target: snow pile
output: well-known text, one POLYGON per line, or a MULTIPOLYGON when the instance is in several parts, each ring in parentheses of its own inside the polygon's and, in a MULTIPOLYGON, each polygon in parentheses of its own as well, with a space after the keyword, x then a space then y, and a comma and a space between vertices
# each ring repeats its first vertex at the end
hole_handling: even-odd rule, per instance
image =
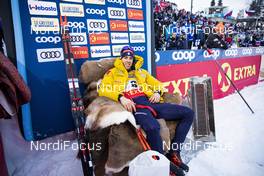
MULTIPOLYGON (((263 136, 264 132, 264 82, 256 85, 246 88, 241 92, 255 112, 254 116, 242 101, 238 94, 235 94, 220 100, 214 101, 216 130, 216 143, 210 143, 210 148, 201 151, 189 162, 190 170, 187 176, 232 176, 245 175, 262 176, 264 172, 264 140, 263 136)), ((51 176, 60 175, 82 175, 81 162, 76 159, 77 152, 68 147, 66 150, 50 150, 42 151, 30 150, 31 146, 30 142, 25 142, 20 135, 14 120, 8 121, 0 120, 0 130, 2 134, 7 162, 10 175, 18 176, 27 175, 47 175, 51 176)), ((72 140, 72 135, 68 134, 54 137, 41 141, 45 143, 54 142, 62 139, 69 140, 73 143, 77 141, 72 140)))

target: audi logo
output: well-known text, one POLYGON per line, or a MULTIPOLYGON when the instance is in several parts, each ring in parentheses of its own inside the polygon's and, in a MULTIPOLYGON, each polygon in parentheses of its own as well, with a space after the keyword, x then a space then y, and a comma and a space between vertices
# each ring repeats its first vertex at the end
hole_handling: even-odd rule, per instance
POLYGON ((70 36, 70 41, 73 42, 84 42, 85 40, 84 36, 80 35, 76 35, 74 36, 70 36))
POLYGON ((225 56, 233 56, 233 57, 238 55, 238 50, 234 49, 236 50, 226 50, 225 52, 225 56))
POLYGON ((244 55, 248 55, 252 54, 252 49, 248 48, 246 48, 242 50, 242 54, 244 55))
POLYGON ((133 51, 138 51, 142 52, 145 51, 145 47, 143 46, 140 47, 140 46, 136 47, 131 47, 135 50, 133 51))
POLYGON ((97 9, 87 8, 86 11, 87 14, 94 14, 102 16, 106 14, 106 11, 102 9, 97 9))
POLYGON ((106 26, 107 25, 103 22, 90 22, 89 25, 90 28, 105 28, 106 26))
POLYGON ((110 10, 110 15, 112 16, 116 16, 121 17, 125 15, 124 12, 125 11, 119 10, 110 10))
POLYGON ((108 2, 113 3, 117 3, 121 5, 124 4, 124 0, 108 0, 108 2))
POLYGON ((84 22, 67 22, 67 26, 69 27, 78 28, 85 28, 85 26, 84 22))
POLYGON ((127 0, 127 3, 132 6, 140 6, 141 4, 141 0, 127 0))
POLYGON ((155 55, 156 57, 155 62, 159 62, 160 60, 160 54, 156 52, 155 51, 155 55))
POLYGON ((61 41, 61 38, 59 36, 51 37, 52 36, 48 37, 43 36, 41 37, 36 37, 35 40, 37 43, 52 43, 56 44, 61 41))
POLYGON ((61 53, 58 51, 45 51, 47 52, 42 52, 40 53, 40 57, 43 59, 58 58, 62 57, 61 56, 61 53))
POLYGON ((204 58, 210 58, 211 57, 216 58, 220 56, 220 51, 218 50, 213 50, 213 54, 210 55, 210 54, 205 50, 203 53, 204 58))
POLYGON ((184 60, 182 59, 186 60, 191 61, 195 58, 195 52, 193 51, 176 51, 172 53, 172 59, 176 61, 179 60, 184 60))

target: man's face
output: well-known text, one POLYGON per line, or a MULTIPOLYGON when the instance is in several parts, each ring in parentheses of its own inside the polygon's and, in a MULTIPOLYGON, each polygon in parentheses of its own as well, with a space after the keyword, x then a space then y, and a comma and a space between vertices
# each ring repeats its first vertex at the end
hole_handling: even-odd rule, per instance
POLYGON ((127 69, 125 70, 129 70, 131 67, 133 63, 133 57, 131 56, 126 56, 121 59, 122 63, 123 61, 124 67, 127 69))

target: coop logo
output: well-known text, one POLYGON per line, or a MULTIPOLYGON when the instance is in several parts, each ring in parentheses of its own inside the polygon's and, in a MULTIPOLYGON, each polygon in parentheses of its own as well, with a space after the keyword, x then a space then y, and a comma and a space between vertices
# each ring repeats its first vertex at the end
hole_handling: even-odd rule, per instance
POLYGON ((85 25, 85 23, 83 22, 69 22, 71 21, 67 22, 67 26, 71 28, 86 28, 85 25))
POLYGON ((142 8, 142 0, 127 0, 127 4, 126 2, 127 6, 127 7, 134 8, 142 8))
POLYGON ((144 47, 146 46, 136 46, 132 47, 136 53, 137 51, 140 52, 144 52, 146 48, 144 47))
POLYGON ((48 37, 44 36, 41 37, 39 36, 35 38, 35 41, 38 43, 52 43, 56 44, 60 42, 61 42, 61 37, 57 36, 53 37, 52 36, 48 37))
POLYGON ((58 14, 57 9, 56 3, 54 2, 35 1, 30 0, 29 2, 28 0, 28 5, 29 11, 31 15, 48 15, 53 16, 58 14))
MULTIPOLYGON (((231 85, 230 81, 227 78, 224 73, 220 70, 218 74, 218 85, 219 85, 222 92, 227 92, 229 89, 231 85)), ((230 65, 228 64, 230 63, 223 63, 221 67, 222 67, 223 70, 230 79, 232 80, 232 70, 230 65)))
POLYGON ((264 52, 264 48, 262 47, 258 47, 260 48, 256 48, 256 54, 263 54, 264 52))
POLYGON ((106 0, 110 3, 116 3, 121 5, 124 4, 124 0, 106 0))
POLYGON ((252 53, 252 49, 250 48, 245 48, 243 49, 242 50, 242 55, 251 55, 252 53))
POLYGON ((91 4, 104 5, 105 5, 105 0, 85 0, 85 3, 91 4))
POLYGON ((92 19, 88 19, 87 21, 88 31, 108 31, 108 29, 107 20, 100 20, 92 19))
POLYGON ((160 54, 157 52, 155 52, 155 57, 156 57, 155 61, 156 63, 160 61, 160 54))
POLYGON ((110 42, 109 33, 97 33, 99 34, 93 33, 95 34, 89 34, 89 40, 91 45, 104 44, 109 44, 110 42))
POLYGON ((116 8, 108 7, 108 17, 114 19, 126 19, 126 12, 124 8, 116 8))
POLYGON ((95 58, 96 57, 107 57, 111 56, 111 51, 110 46, 106 45, 108 46, 92 46, 90 47, 91 51, 91 57, 95 58))
POLYGON ((145 43, 145 34, 143 33, 130 33, 130 43, 145 43))
POLYGON ((142 21, 130 21, 128 22, 129 30, 130 31, 134 32, 141 31, 139 32, 144 32, 144 22, 142 21))
POLYGON ((86 33, 70 33, 70 41, 72 45, 86 45, 87 43, 87 37, 86 33))
POLYGON ((128 15, 128 19, 139 20, 143 20, 143 11, 141 10, 128 9, 127 11, 128 15))
POLYGON ((58 19, 56 18, 41 18, 31 17, 31 27, 33 31, 58 31, 60 30, 59 23, 58 19))
POLYGON ((238 55, 238 50, 236 49, 227 49, 229 50, 225 50, 225 56, 227 57, 232 56, 230 57, 234 57, 238 55))
POLYGON ((210 58, 211 58, 215 59, 219 57, 220 55, 220 51, 218 50, 212 50, 213 54, 209 54, 207 50, 206 49, 203 53, 204 58, 207 58, 205 59, 210 58))
POLYGON ((121 20, 110 20, 110 30, 113 31, 128 31, 128 28, 127 21, 121 20))
POLYGON ((195 60, 195 56, 196 56, 194 51, 176 51, 172 53, 172 59, 176 61, 188 60, 190 63, 194 58, 195 60))
POLYGON ((72 4, 60 3, 60 8, 61 16, 65 16, 78 17, 84 17, 84 9, 83 5, 72 4))
POLYGON ((38 62, 42 63, 45 62, 64 61, 62 60, 64 60, 63 53, 63 49, 61 48, 51 48, 47 49, 37 49, 37 56, 38 62))
POLYGON ((84 1, 82 0, 63 0, 61 1, 71 2, 82 3, 84 1))
POLYGON ((120 56, 120 52, 124 46, 128 46, 126 45, 112 45, 112 50, 113 56, 120 56))
POLYGON ((72 47, 71 50, 73 54, 74 58, 75 59, 88 58, 89 56, 88 52, 88 48, 87 46, 83 46, 81 47, 72 47))
POLYGON ((111 42, 115 44, 116 43, 128 43, 129 41, 128 33, 111 33, 111 42))
POLYGON ((106 13, 107 12, 103 9, 99 9, 87 8, 86 11, 87 14, 93 15, 97 15, 104 16, 106 13))

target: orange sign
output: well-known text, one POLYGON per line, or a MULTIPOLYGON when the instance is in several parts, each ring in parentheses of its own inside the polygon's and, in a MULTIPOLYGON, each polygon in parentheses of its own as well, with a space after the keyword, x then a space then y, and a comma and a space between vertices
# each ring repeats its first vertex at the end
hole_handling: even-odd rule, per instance
POLYGON ((113 31, 128 31, 128 28, 127 21, 119 20, 110 20, 110 30, 113 31))
POLYGON ((89 38, 90 42, 91 45, 104 44, 109 44, 110 42, 109 33, 91 33, 93 34, 89 34, 89 38))
POLYGON ((141 10, 128 9, 127 11, 128 17, 128 19, 141 20, 143 20, 143 11, 141 10))
POLYGON ((89 56, 88 51, 88 47, 84 46, 82 47, 73 47, 71 48, 72 50, 73 55, 75 59, 86 58, 90 57, 89 56))

